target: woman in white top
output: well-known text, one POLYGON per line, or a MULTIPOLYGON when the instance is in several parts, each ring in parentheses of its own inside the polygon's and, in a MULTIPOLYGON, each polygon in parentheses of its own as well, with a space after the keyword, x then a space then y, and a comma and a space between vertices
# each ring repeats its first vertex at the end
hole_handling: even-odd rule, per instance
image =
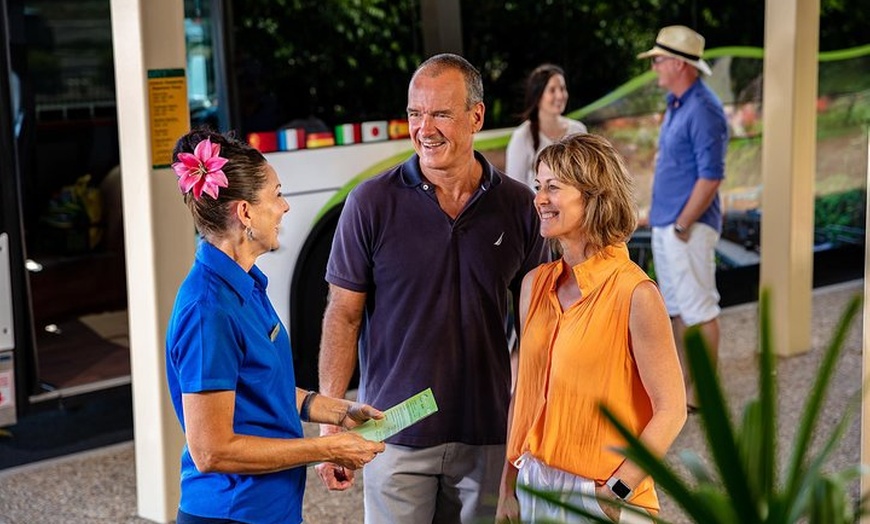
POLYGON ((535 174, 533 166, 537 153, 547 146, 556 142, 566 135, 587 132, 586 126, 580 122, 562 116, 567 104, 568 96, 564 72, 560 67, 552 64, 543 64, 533 70, 526 81, 524 121, 512 134, 506 153, 506 174, 511 177, 532 187, 535 174))

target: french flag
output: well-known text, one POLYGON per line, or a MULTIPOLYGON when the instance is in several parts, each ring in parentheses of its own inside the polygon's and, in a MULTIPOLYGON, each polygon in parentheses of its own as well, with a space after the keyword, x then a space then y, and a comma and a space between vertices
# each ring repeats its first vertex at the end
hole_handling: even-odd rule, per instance
POLYGON ((306 147, 306 139, 305 130, 301 128, 286 128, 278 131, 278 149, 281 151, 289 151, 301 149, 306 147))

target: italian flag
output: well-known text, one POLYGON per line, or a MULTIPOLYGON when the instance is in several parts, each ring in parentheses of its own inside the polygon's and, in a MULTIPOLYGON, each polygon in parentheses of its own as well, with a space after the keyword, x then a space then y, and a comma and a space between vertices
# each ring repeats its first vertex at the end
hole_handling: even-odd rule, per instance
POLYGON ((341 145, 359 143, 361 140, 361 128, 360 124, 343 124, 335 127, 335 143, 341 145))

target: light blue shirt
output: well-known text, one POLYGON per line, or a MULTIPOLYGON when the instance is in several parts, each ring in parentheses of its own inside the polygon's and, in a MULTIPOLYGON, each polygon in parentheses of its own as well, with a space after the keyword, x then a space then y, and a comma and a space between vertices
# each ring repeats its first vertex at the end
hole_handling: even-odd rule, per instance
MULTIPOLYGON (((669 94, 667 98, 667 107, 659 138, 659 148, 656 163, 649 222, 652 227, 663 227, 674 223, 688 200, 697 179, 723 180, 728 138, 728 124, 719 98, 699 79, 680 97, 669 94)), ((718 193, 712 204, 701 216, 698 221, 721 231, 722 215, 718 193)))
MULTIPOLYGON (((178 292, 168 329, 166 347, 168 387, 178 420, 184 429, 182 393, 234 390, 236 395, 233 429, 238 434, 277 438, 301 438, 303 433, 296 405, 296 392, 293 363, 288 335, 266 295, 267 277, 254 265, 247 274, 237 263, 211 244, 204 241, 199 245, 193 266, 178 292)), ((181 510, 192 515, 251 523, 300 523, 302 500, 306 476, 304 466, 264 475, 242 475, 198 472, 186 445, 181 456, 181 510)))

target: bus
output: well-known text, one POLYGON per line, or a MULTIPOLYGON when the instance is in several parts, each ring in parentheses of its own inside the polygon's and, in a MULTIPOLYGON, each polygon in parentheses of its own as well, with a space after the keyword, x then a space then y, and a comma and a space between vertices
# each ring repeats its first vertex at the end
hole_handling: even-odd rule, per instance
MULTIPOLYGON (((111 54, 111 16, 107 0, 6 0, 9 34, 0 35, 8 59, 0 93, 9 110, 0 111, 4 152, 0 192, 0 427, 39 405, 64 402, 88 394, 130 386, 129 344, 126 340, 126 289, 117 122, 111 54)), ((323 277, 333 235, 345 196, 357 183, 407 158, 414 151, 407 137, 375 141, 283 151, 262 148, 278 173, 291 208, 281 228, 281 249, 257 261, 270 279, 269 296, 290 333, 299 386, 317 388, 317 358, 327 287, 323 277)), ((819 115, 828 131, 820 140, 820 188, 835 200, 822 206, 828 214, 817 218, 817 268, 831 270, 816 283, 859 276, 863 266, 863 215, 841 221, 866 203, 866 117, 870 103, 870 50, 820 56, 830 67, 823 74, 826 81, 848 73, 849 89, 833 84, 820 87, 819 115)), ((759 90, 735 92, 726 80, 713 86, 726 103, 734 134, 729 153, 729 175, 723 193, 727 210, 718 275, 724 305, 752 300, 757 296, 760 177, 759 90)), ((191 122, 226 130, 238 125, 238 76, 233 75, 228 41, 233 15, 221 10, 228 2, 187 0, 186 5, 187 69, 191 122)), ((567 115, 585 121, 591 130, 609 136, 627 156, 644 205, 663 97, 649 75, 643 75, 567 115)), ((512 128, 498 128, 478 133, 476 146, 496 167, 504 166, 504 150, 512 128)), ((727 79, 730 61, 745 60, 739 70, 760 76, 761 58, 759 49, 731 50, 716 63, 727 79)), ((631 244, 634 259, 654 273, 642 230, 631 244)), ((328 132, 344 122, 330 122, 328 132)))

